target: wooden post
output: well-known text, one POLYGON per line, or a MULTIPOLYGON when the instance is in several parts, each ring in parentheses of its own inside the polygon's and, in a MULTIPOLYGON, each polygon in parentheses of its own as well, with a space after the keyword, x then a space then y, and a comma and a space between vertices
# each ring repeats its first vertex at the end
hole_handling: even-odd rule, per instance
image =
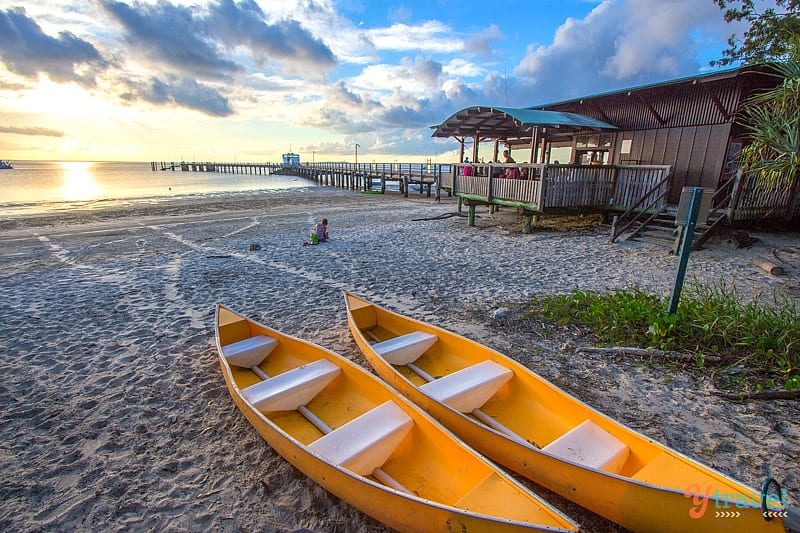
POLYGON ((471 202, 469 206, 468 207, 468 225, 471 226, 475 226, 475 204, 471 202))
POLYGON ((532 220, 533 216, 529 213, 525 211, 524 220, 524 233, 527 234, 531 234, 532 232, 532 220))

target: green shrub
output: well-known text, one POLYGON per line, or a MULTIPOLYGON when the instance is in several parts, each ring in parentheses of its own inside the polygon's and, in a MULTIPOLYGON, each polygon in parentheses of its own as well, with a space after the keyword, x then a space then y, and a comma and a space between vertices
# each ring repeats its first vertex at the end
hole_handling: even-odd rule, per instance
POLYGON ((772 384, 777 377, 788 390, 800 389, 800 318, 797 305, 788 298, 776 298, 769 302, 756 298, 745 302, 737 296, 735 288, 721 283, 713 285, 690 285, 684 292, 676 313, 670 316, 666 314, 668 299, 636 289, 605 293, 576 291, 569 294, 535 299, 530 302, 528 312, 561 324, 576 323, 591 330, 603 344, 646 347, 694 354, 701 366, 707 355, 717 355, 727 364, 741 366, 762 388, 765 381, 772 384))

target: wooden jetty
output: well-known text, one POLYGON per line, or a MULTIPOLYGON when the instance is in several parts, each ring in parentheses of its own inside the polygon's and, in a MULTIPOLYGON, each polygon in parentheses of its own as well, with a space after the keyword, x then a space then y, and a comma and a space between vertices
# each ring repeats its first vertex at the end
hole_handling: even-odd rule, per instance
POLYGON ((435 190, 438 199, 442 175, 452 172, 452 165, 425 163, 353 163, 340 162, 336 163, 318 163, 304 164, 284 169, 284 173, 295 175, 312 180, 320 185, 337 187, 379 193, 386 193, 387 184, 396 182, 400 193, 407 197, 413 186, 417 186, 420 194, 426 193, 429 198, 435 190))
POLYGON ((184 162, 179 163, 171 162, 151 162, 151 171, 216 172, 234 174, 267 175, 275 174, 292 175, 309 179, 320 185, 374 192, 386 193, 388 183, 396 182, 400 193, 407 197, 410 189, 416 186, 421 194, 426 193, 429 198, 435 189, 438 193, 442 175, 452 172, 452 165, 425 163, 366 163, 358 164, 342 162, 291 164, 281 163, 236 163, 214 162, 184 162))
POLYGON ((178 163, 172 162, 151 162, 151 171, 173 171, 180 170, 186 172, 212 172, 236 174, 261 175, 267 175, 281 173, 285 168, 283 164, 279 163, 238 163, 202 162, 187 162, 183 161, 178 163))

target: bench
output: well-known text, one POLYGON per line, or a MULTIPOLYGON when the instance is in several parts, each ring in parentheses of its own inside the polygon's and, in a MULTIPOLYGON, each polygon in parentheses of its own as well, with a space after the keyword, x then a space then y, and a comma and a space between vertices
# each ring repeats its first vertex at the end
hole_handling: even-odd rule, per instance
POLYGON ((242 397, 261 412, 295 410, 309 402, 342 371, 339 367, 326 359, 321 359, 293 369, 250 386, 242 390, 242 397))
POLYGON ((387 401, 345 424, 310 444, 308 448, 333 463, 364 476, 372 474, 375 470, 383 465, 413 426, 413 419, 392 401, 387 401))
POLYGON ((507 382, 513 377, 513 371, 491 360, 486 360, 420 386, 420 390, 437 400, 463 413, 468 413, 480 408, 484 404, 507 382))
POLYGON ((222 352, 230 364, 240 367, 248 368, 259 365, 279 343, 277 339, 263 335, 259 335, 235 342, 222 347, 222 352))
POLYGON ((372 349, 380 356, 393 365, 403 365, 414 362, 417 359, 438 340, 438 336, 431 334, 417 331, 403 335, 372 345, 372 349))
POLYGON ((592 468, 615 474, 619 472, 627 459, 629 454, 629 449, 627 445, 590 420, 587 420, 542 448, 542 450, 560 458, 592 468))

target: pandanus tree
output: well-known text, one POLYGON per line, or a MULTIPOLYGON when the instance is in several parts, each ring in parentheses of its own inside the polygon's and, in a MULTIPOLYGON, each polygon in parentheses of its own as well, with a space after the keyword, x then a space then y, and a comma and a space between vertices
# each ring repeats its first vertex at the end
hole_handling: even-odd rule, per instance
POLYGON ((741 114, 739 121, 747 132, 750 142, 740 153, 740 165, 748 172, 756 173, 762 183, 778 187, 792 199, 797 193, 800 183, 800 62, 793 60, 772 64, 773 73, 781 78, 780 83, 774 88, 755 95, 750 99, 741 114))
POLYGON ((729 48, 723 51, 723 57, 711 65, 728 65, 738 63, 772 65, 773 74, 781 78, 781 82, 773 89, 753 97, 739 117, 739 123, 745 127, 751 142, 741 153, 739 162, 744 169, 757 175, 762 185, 782 190, 791 199, 800 192, 800 179, 798 175, 800 143, 800 0, 775 0, 765 3, 754 0, 713 0, 724 12, 725 21, 732 23, 747 23, 748 27, 740 37, 732 35, 728 42, 729 48))

